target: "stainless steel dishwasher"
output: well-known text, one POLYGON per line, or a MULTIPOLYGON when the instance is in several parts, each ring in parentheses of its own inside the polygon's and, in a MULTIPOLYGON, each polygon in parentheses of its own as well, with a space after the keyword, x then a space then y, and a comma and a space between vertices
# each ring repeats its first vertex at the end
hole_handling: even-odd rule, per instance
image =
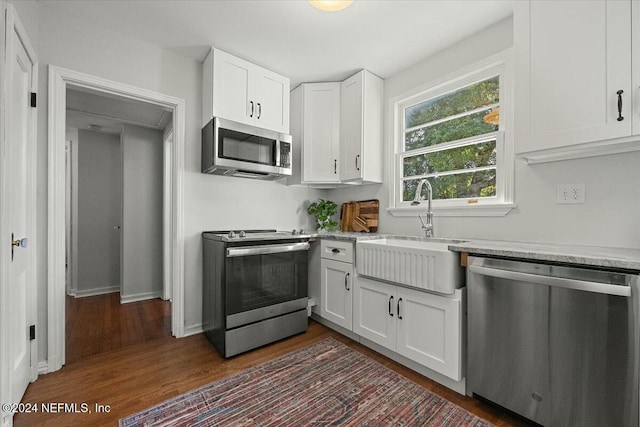
POLYGON ((596 270, 585 267, 564 266, 470 256, 468 263, 467 291, 468 295, 468 341, 467 394, 478 396, 498 404, 544 426, 639 426, 639 389, 639 295, 640 277, 638 273, 596 270))

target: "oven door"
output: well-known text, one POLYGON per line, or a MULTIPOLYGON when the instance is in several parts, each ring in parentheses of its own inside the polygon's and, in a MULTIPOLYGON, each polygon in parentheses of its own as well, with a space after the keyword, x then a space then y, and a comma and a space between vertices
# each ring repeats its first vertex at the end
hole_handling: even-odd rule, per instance
POLYGON ((233 328, 306 308, 307 304, 307 271, 309 242, 294 242, 255 244, 248 246, 228 247, 226 253, 226 275, 225 296, 227 329, 233 328))

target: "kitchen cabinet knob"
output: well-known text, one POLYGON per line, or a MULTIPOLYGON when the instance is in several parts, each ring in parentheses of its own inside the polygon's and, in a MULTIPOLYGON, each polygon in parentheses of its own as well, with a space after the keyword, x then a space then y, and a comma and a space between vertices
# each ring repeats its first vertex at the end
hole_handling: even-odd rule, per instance
POLYGON ((402 298, 399 298, 397 304, 397 313, 398 319, 402 320, 403 319, 400 313, 400 304, 402 300, 402 298))
POLYGON ((332 253, 336 254, 340 253, 340 249, 337 248, 333 248, 332 251, 332 253))
POLYGON ((624 92, 623 90, 619 90, 617 91, 618 99, 618 104, 617 102, 618 110, 618 116, 617 121, 623 121, 624 119, 624 117, 622 115, 622 108, 623 106, 622 95, 624 92))

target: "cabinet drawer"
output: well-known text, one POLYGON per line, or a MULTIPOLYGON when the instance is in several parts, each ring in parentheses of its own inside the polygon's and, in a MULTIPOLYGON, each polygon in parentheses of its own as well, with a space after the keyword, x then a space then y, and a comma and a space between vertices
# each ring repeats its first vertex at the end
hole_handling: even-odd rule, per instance
POLYGON ((344 262, 353 263, 354 257, 353 258, 354 248, 353 242, 347 241, 339 241, 337 240, 321 239, 321 257, 327 259, 331 259, 344 262))

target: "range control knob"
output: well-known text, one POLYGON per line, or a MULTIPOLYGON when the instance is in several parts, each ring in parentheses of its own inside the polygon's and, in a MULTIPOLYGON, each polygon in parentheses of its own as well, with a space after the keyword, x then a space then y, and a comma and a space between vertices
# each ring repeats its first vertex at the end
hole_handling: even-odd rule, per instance
POLYGON ((301 228, 298 233, 299 234, 301 235, 304 234, 304 230, 301 228))
POLYGON ((232 230, 230 232, 229 230, 228 237, 230 238, 234 238, 236 237, 236 233, 232 230))
POLYGON ((241 238, 245 238, 246 236, 246 235, 245 231, 240 231, 239 236, 241 238))
POLYGON ((298 233, 299 232, 295 229, 292 230, 292 235, 297 235, 298 233))

